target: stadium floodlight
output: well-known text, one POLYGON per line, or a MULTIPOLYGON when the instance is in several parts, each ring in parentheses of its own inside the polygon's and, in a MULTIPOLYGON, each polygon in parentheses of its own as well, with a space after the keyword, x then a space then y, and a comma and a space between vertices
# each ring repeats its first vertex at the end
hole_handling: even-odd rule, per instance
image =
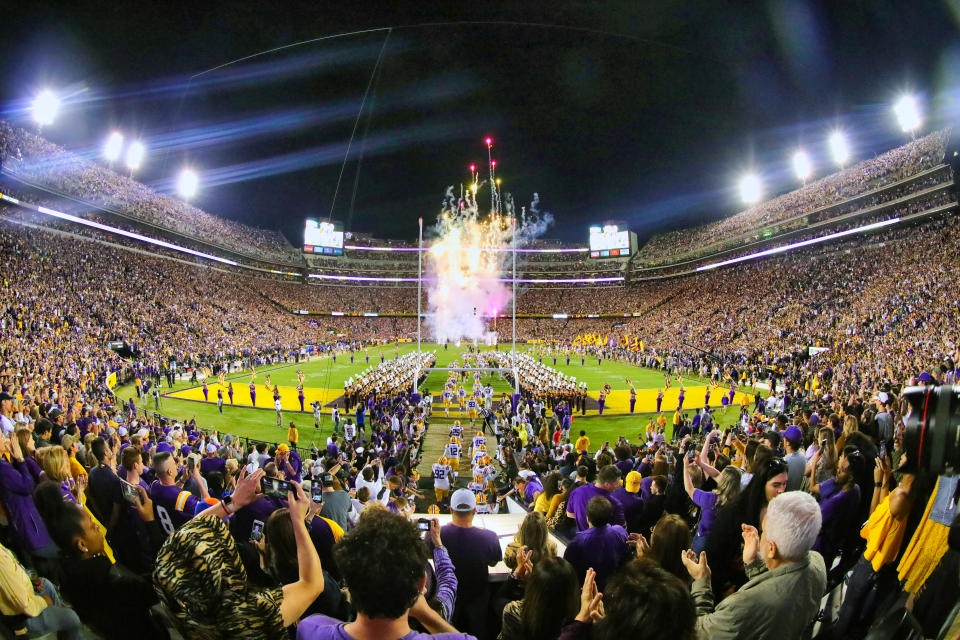
POLYGON ((53 123, 60 105, 60 100, 51 90, 44 90, 35 97, 32 103, 32 112, 34 120, 41 126, 49 125, 53 123))
POLYGON ((108 138, 104 148, 104 157, 111 163, 119 159, 122 152, 124 137, 121 133, 114 131, 108 138))
POLYGON ((896 117, 903 132, 912 134, 922 126, 922 118, 919 105, 914 95, 906 94, 897 99, 893 106, 893 110, 896 117))
POLYGON ((802 150, 798 150, 793 156, 792 162, 795 173, 798 179, 805 183, 812 173, 812 165, 809 156, 802 150))
POLYGON ((847 162, 850 156, 847 141, 842 131, 837 130, 831 133, 828 140, 828 145, 832 156, 835 162, 842 168, 847 162))
POLYGON ((134 141, 129 145, 126 155, 126 164, 128 169, 132 172, 140 168, 145 154, 145 145, 139 141, 134 141))
POLYGON ((198 190, 199 182, 198 175, 192 169, 183 169, 179 175, 178 180, 178 191, 181 196, 186 199, 190 199, 194 197, 198 190))
POLYGON ((748 204, 752 204, 757 202, 761 199, 762 191, 762 184, 760 179, 756 174, 750 173, 741 178, 739 185, 740 194, 743 201, 748 204))

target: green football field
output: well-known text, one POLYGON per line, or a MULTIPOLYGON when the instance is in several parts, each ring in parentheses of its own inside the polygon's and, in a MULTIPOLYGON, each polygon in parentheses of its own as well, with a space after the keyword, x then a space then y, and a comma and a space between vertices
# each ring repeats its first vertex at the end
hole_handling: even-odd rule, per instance
MULTIPOLYGON (((258 369, 257 384, 262 386, 266 374, 270 375, 272 385, 297 386, 297 369, 302 370, 305 376, 304 386, 308 388, 342 389, 346 379, 380 362, 381 353, 386 360, 415 350, 416 344, 377 346, 354 354, 354 363, 350 363, 350 354, 338 354, 335 363, 328 355, 308 362, 258 369)), ((270 442, 286 441, 286 426, 278 429, 273 408, 225 407, 221 415, 215 404, 161 397, 159 412, 176 419, 185 420, 195 417, 199 426, 270 442)), ((625 389, 625 379, 630 378, 637 389, 656 389, 663 385, 663 372, 606 360, 598 366, 596 358, 587 358, 582 366, 579 357, 572 356, 569 367, 564 355, 558 354, 556 369, 588 384, 588 389, 594 394, 606 383, 617 389, 625 389)), ((607 440, 615 442, 620 434, 634 442, 654 413, 639 413, 631 415, 576 416, 573 428, 586 430, 595 450, 607 440)), ((321 444, 330 433, 329 410, 325 410, 320 431, 314 430, 312 413, 284 411, 284 425, 295 422, 300 432, 300 447, 309 447, 312 440, 321 444)), ((467 350, 450 345, 448 349, 435 345, 424 345, 424 349, 437 350, 437 366, 447 366, 467 350)), ((422 388, 437 394, 442 388, 448 372, 438 371, 429 375, 422 388)), ((736 420, 739 414, 738 408, 715 409, 715 422, 725 426, 736 420)), ((251 378, 249 372, 228 376, 240 393, 246 393, 244 388, 251 378)), ((492 374, 483 381, 490 380, 497 394, 511 389, 508 382, 492 374)), ((117 396, 124 401, 135 395, 132 385, 123 385, 116 389, 117 396)), ((155 410, 153 397, 145 397, 136 404, 143 409, 155 410)), ((195 386, 186 381, 175 384, 174 391, 195 386)), ((446 423, 442 418, 443 410, 434 410, 435 423, 446 423)), ((543 355, 543 364, 553 366, 552 355, 543 355)), ((689 379, 690 384, 704 384, 703 380, 689 379)), ((518 349, 534 349, 525 345, 518 349)))

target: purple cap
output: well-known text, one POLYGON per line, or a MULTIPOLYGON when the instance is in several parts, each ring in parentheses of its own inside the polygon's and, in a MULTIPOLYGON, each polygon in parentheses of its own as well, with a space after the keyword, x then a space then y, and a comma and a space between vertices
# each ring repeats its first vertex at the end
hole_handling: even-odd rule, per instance
POLYGON ((820 422, 820 418, 818 414, 819 413, 813 412, 815 413, 812 413, 809 419, 810 424, 817 424, 820 422))
POLYGON ((184 456, 190 455, 193 451, 193 447, 189 445, 182 445, 180 451, 181 449, 181 454, 184 456))
POLYGON ((919 374, 917 379, 921 382, 927 384, 933 382, 933 376, 928 372, 924 371, 919 374))
POLYGON ((173 452, 174 450, 173 446, 165 442, 160 442, 156 447, 156 453, 173 452))
POLYGON ((791 442, 791 444, 798 444, 802 441, 803 435, 802 431, 799 427, 795 425, 790 425, 783 433, 783 438, 791 442))

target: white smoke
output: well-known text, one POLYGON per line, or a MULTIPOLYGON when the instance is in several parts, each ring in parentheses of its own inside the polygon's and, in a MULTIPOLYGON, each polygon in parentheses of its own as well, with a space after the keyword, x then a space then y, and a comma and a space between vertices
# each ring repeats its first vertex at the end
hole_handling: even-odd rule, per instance
MULTIPOLYGON (((477 200, 478 189, 484 184, 477 184, 457 197, 452 186, 447 189, 441 212, 433 231, 436 237, 426 255, 425 286, 427 293, 428 315, 425 322, 434 340, 440 343, 467 341, 489 343, 494 339, 487 320, 508 308, 512 296, 511 283, 500 281, 505 278, 513 240, 514 209, 509 193, 501 200, 499 191, 495 192, 494 211, 482 215, 477 200)), ((518 247, 526 245, 543 233, 554 220, 551 214, 539 210, 539 197, 535 194, 528 213, 524 208, 516 220, 516 239, 518 247)))

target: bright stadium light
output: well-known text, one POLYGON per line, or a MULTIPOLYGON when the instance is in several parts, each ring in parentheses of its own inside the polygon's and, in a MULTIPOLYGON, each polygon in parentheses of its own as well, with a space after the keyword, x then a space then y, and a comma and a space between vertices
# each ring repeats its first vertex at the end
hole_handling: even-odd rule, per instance
POLYGON ((190 199, 194 197, 198 190, 199 181, 196 172, 190 169, 183 169, 179 175, 178 180, 178 191, 181 196, 186 199, 190 199))
POLYGON ((32 104, 32 112, 34 119, 38 125, 43 126, 52 124, 55 118, 60 105, 60 100, 51 90, 44 90, 35 97, 32 104))
POLYGON ((145 154, 145 146, 139 141, 134 141, 129 145, 126 155, 126 164, 128 169, 132 172, 140 168, 145 154))
POLYGON ((109 137, 104 148, 104 157, 111 163, 119 159, 122 152, 124 137, 121 133, 114 131, 109 137))
POLYGON ((896 117, 903 132, 912 134, 922 126, 922 118, 919 105, 917 100, 914 95, 907 94, 900 97, 893 105, 893 110, 896 117))
POLYGON ((798 150, 793 156, 792 162, 795 173, 798 179, 805 183, 812 173, 812 165, 809 156, 802 150, 798 150))
POLYGON ((762 191, 762 184, 760 178, 755 174, 751 173, 742 177, 739 184, 740 195, 743 201, 748 204, 752 204, 757 202, 761 199, 762 191))
POLYGON ((841 131, 837 130, 830 134, 828 141, 828 145, 832 156, 834 160, 841 168, 844 167, 850 156, 847 141, 844 135, 841 131))

